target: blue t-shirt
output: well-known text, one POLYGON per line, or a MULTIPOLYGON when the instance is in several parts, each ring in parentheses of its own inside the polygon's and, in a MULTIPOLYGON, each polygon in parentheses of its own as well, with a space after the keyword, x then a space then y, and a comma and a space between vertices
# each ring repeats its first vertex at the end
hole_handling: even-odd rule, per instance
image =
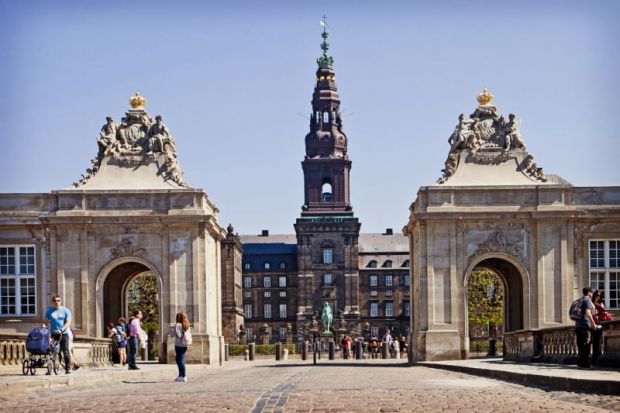
POLYGON ((588 296, 584 296, 581 303, 580 308, 581 308, 582 316, 579 320, 576 321, 575 327, 579 329, 589 329, 593 328, 590 320, 586 315, 586 310, 590 308, 592 315, 594 311, 594 306, 591 300, 588 296))
POLYGON ((46 319, 49 320, 50 324, 49 329, 52 333, 56 330, 62 330, 66 320, 71 318, 71 314, 70 310, 64 307, 59 308, 61 309, 52 308, 48 309, 45 315, 46 319))

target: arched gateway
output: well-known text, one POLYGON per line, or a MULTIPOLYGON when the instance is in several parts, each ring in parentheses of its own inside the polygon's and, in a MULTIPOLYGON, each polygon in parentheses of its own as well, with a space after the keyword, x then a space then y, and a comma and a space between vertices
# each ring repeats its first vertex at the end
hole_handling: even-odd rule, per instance
POLYGON ((410 241, 412 315, 411 336, 413 361, 466 358, 469 350, 467 283, 473 269, 485 268, 500 276, 506 295, 504 328, 509 331, 557 326, 570 323, 567 308, 583 286, 590 284, 588 251, 594 239, 617 238, 620 231, 618 220, 610 219, 609 211, 601 211, 599 204, 613 204, 617 210, 617 188, 576 188, 558 176, 546 175, 526 150, 520 131, 518 118, 513 114, 504 119, 492 104, 493 96, 486 90, 478 96, 478 106, 471 116, 460 115, 458 124, 449 139, 450 149, 442 174, 436 185, 421 187, 411 209, 410 219, 404 230, 410 241))
MULTIPOLYGON (((177 312, 187 311, 192 326, 193 344, 186 357, 189 362, 219 364, 223 353, 221 302, 221 242, 227 233, 217 224, 217 209, 203 190, 190 187, 183 177, 174 139, 160 116, 153 119, 144 109, 145 99, 138 94, 130 99, 131 107, 118 124, 109 116, 96 138, 99 150, 85 174, 69 188, 45 194, 25 194, 13 202, 0 202, 0 214, 15 209, 15 205, 30 205, 22 218, 11 211, 13 224, 11 239, 18 239, 28 247, 12 249, 37 264, 31 266, 33 291, 29 300, 34 303, 20 322, 21 332, 26 332, 42 318, 51 294, 58 293, 73 313, 73 326, 79 337, 103 337, 107 323, 127 314, 127 287, 132 279, 146 272, 157 277, 159 288, 159 339, 157 343, 161 361, 174 362, 174 349, 167 334, 177 312)), ((0 316, 0 330, 5 325, 0 316)))

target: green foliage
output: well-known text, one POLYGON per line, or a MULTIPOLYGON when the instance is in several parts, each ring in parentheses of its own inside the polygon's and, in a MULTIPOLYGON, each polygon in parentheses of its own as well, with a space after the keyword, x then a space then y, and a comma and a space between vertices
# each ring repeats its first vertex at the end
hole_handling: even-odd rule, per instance
MULTIPOLYGON (((130 315, 137 310, 141 311, 143 315, 142 323, 142 328, 146 331, 150 343, 153 344, 154 339, 160 327, 159 316, 159 286, 157 278, 149 272, 137 276, 132 280, 128 288, 127 303, 128 301, 128 310, 130 315)), ((150 345, 150 350, 149 359, 157 359, 157 345, 150 345)))
POLYGON ((502 326, 504 317, 504 290, 500 279, 494 272, 484 269, 475 269, 471 274, 469 278, 467 294, 468 294, 468 319, 470 327, 477 326, 489 326, 490 330, 497 326, 502 326), (494 294, 489 295, 490 290, 494 294))
MULTIPOLYGON (((275 344, 255 344, 255 354, 260 355, 275 355, 275 344)), ((243 356, 248 348, 248 345, 236 344, 229 344, 229 356, 243 356)), ((286 348, 289 350, 289 354, 295 354, 295 344, 282 344, 282 351, 286 348)))

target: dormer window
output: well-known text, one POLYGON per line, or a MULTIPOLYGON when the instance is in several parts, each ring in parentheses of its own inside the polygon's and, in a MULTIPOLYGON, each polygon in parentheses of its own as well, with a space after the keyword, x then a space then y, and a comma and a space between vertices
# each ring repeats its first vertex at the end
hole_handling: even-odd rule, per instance
POLYGON ((270 270, 271 266, 271 263, 269 262, 265 262, 264 265, 264 269, 266 270, 270 270))
POLYGON ((392 264, 393 264, 391 260, 386 260, 382 266, 384 268, 392 268, 392 264))
POLYGON ((410 262, 411 261, 408 260, 404 261, 404 262, 401 267, 406 268, 408 268, 410 266, 410 262))
POLYGON ((377 261, 373 260, 371 261, 367 264, 367 268, 377 268, 377 261))

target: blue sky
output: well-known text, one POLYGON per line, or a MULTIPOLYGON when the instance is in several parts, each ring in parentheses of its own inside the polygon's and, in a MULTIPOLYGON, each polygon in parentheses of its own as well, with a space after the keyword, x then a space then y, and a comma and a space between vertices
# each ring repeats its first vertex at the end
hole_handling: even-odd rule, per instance
POLYGON ((475 97, 486 85, 496 97, 494 102, 502 114, 516 113, 522 122, 522 134, 530 152, 547 173, 556 173, 577 186, 618 186, 617 156, 620 56, 620 1, 544 1, 494 2, 476 0, 443 2, 385 1, 283 2, 271 1, 193 2, 117 1, 0 1, 0 129, 3 135, 0 192, 44 192, 67 187, 82 174, 97 150, 96 137, 108 114, 118 121, 129 107, 127 100, 137 89, 148 99, 147 109, 151 115, 161 114, 177 142, 180 164, 190 185, 204 189, 220 210, 220 225, 233 224, 238 232, 251 235, 268 228, 273 233, 291 233, 304 199, 301 163, 320 40, 319 17, 328 15, 331 48, 352 165, 351 202, 365 232, 378 232, 389 226, 399 231, 408 220, 409 208, 420 186, 433 184, 439 176, 449 149, 447 142, 460 113, 470 114, 476 107, 475 97))

